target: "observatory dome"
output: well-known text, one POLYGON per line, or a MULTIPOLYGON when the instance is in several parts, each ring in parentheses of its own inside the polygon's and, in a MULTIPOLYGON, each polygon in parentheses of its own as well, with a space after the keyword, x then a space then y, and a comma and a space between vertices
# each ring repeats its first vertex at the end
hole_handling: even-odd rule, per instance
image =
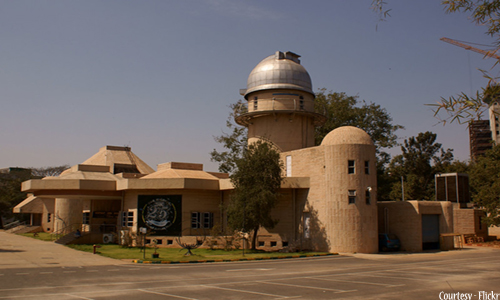
POLYGON ((345 127, 340 127, 333 130, 325 136, 321 144, 322 145, 332 145, 351 144, 355 144, 374 145, 372 140, 370 136, 363 130, 356 127, 350 126, 343 126, 345 127))
POLYGON ((261 61, 251 72, 247 81, 247 88, 242 94, 246 98, 252 92, 271 89, 291 89, 303 91, 313 95, 311 79, 305 68, 300 64, 299 55, 289 51, 285 52, 277 51, 275 54, 268 57, 261 61))

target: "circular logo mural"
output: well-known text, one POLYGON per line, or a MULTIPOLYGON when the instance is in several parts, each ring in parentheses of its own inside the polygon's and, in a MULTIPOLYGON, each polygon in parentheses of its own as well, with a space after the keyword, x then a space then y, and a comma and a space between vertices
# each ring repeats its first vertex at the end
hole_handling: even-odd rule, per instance
POLYGON ((143 209, 143 215, 142 215, 145 225, 154 230, 165 230, 174 224, 176 217, 176 210, 174 205, 170 201, 161 198, 157 198, 148 202, 143 209))

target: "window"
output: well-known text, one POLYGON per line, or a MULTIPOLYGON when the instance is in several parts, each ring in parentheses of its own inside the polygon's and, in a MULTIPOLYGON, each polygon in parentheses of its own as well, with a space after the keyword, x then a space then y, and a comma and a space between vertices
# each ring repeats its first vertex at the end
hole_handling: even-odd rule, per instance
POLYGON ((348 174, 355 174, 355 161, 353 160, 348 160, 348 174))
POLYGON ((270 244, 271 247, 276 247, 277 246, 277 242, 275 241, 271 241, 270 244))
POLYGON ((366 190, 365 195, 366 203, 367 205, 371 204, 371 194, 369 190, 366 190))
POLYGON ((82 224, 88 225, 89 223, 90 225, 90 212, 83 212, 83 217, 82 224))
POLYGON ((302 96, 300 96, 299 105, 300 110, 304 110, 304 97, 302 96))
POLYGON ((258 108, 258 100, 257 99, 259 98, 255 97, 254 98, 253 104, 254 106, 254 110, 257 110, 258 108))
POLYGON ((197 229, 201 228, 205 229, 209 229, 213 227, 213 213, 209 212, 199 213, 201 212, 192 212, 191 215, 191 228, 193 229, 197 229))
POLYGON ((349 190, 348 193, 348 203, 350 204, 354 204, 356 201, 356 190, 349 190))
POLYGON ((292 156, 286 156, 286 177, 292 177, 292 156))
POLYGON ((288 247, 289 244, 288 241, 282 241, 282 247, 288 247))
POLYGON ((201 227, 200 213, 198 212, 192 212, 191 215, 191 228, 193 229, 197 229, 201 227))
POLYGON ((203 222, 202 224, 204 229, 209 229, 213 227, 213 213, 209 212, 204 212, 203 215, 203 222))
POLYGON ((134 223, 134 211, 126 211, 122 213, 122 227, 133 227, 134 223))
POLYGON ((167 245, 172 245, 173 244, 173 240, 169 239, 167 239, 167 245))
POLYGON ((365 174, 370 174, 369 169, 369 161, 365 161, 365 174))
POLYGON ((258 243, 259 247, 264 247, 265 246, 265 242, 263 241, 259 241, 258 243))
POLYGON ((51 213, 48 213, 47 216, 47 223, 50 223, 51 221, 51 213))

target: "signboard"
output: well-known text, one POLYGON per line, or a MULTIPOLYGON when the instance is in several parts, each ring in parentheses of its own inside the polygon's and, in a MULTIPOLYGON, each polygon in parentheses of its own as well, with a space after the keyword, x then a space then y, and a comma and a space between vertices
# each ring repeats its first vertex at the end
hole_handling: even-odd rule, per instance
POLYGON ((182 228, 182 195, 138 195, 138 227, 145 227, 149 230, 154 231, 154 235, 161 235, 165 236, 180 235, 182 228))

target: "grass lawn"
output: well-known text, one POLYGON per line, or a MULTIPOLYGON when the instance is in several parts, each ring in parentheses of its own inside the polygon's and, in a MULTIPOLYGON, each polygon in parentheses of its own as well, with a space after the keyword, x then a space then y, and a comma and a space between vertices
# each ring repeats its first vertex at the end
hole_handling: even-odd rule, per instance
MULTIPOLYGON (((316 255, 321 254, 326 255, 326 252, 304 252, 288 253, 257 251, 245 250, 245 256, 243 256, 241 249, 228 251, 222 250, 198 249, 192 250, 193 255, 189 256, 183 255, 188 251, 184 249, 162 248, 158 248, 157 251, 159 258, 152 259, 152 255, 154 252, 154 248, 146 248, 146 252, 145 256, 141 248, 133 248, 123 247, 119 245, 102 244, 100 248, 97 248, 98 254, 108 257, 118 259, 142 260, 155 261, 181 261, 226 260, 249 259, 276 258, 280 258, 303 255, 316 255)), ((93 252, 93 245, 68 245, 68 247, 79 250, 89 252, 93 252)))
MULTIPOLYGON (((138 260, 159 261, 204 261, 202 260, 210 261, 248 259, 279 258, 307 255, 326 255, 326 252, 297 252, 291 253, 269 252, 258 250, 254 251, 246 249, 244 257, 242 249, 229 251, 221 250, 199 249, 192 250, 193 255, 189 256, 184 255, 187 251, 186 249, 166 248, 158 248, 157 251, 159 258, 152 259, 152 255, 155 249, 147 247, 145 256, 141 248, 123 247, 123 246, 111 244, 99 244, 100 248, 97 248, 97 253, 104 256, 116 259, 138 260)), ((31 233, 20 234, 20 235, 46 241, 53 241, 53 236, 49 233, 41 232, 35 235, 31 233)), ((93 252, 93 244, 83 244, 85 245, 74 244, 66 246, 80 251, 93 252)))
POLYGON ((44 232, 41 232, 37 233, 24 233, 19 235, 33 238, 45 241, 53 241, 54 239, 52 234, 44 232))

